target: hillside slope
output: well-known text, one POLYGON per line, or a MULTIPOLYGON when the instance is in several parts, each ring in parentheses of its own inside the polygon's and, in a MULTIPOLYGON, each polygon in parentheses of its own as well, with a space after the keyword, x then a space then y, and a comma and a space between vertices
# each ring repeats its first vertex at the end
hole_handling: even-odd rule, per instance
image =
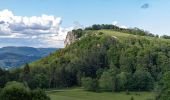
POLYGON ((116 91, 127 90, 136 90, 134 91, 141 90, 146 91, 154 89, 154 84, 160 80, 164 72, 170 70, 170 40, 151 36, 147 36, 143 35, 143 36, 131 34, 124 32, 120 32, 110 29, 106 30, 104 29, 99 30, 77 30, 71 31, 78 39, 67 47, 56 52, 31 64, 33 75, 40 74, 33 70, 37 69, 41 69, 42 73, 46 71, 44 75, 49 79, 44 87, 56 88, 57 87, 68 87, 78 85, 78 86, 83 85, 83 80, 85 82, 89 81, 93 81, 92 83, 98 84, 101 89, 116 91))
MULTIPOLYGON (((41 59, 37 61, 32 63, 32 65, 43 64, 46 62, 52 63, 51 62, 57 58, 62 56, 58 54, 62 53, 60 52, 67 53, 62 55, 66 55, 70 51, 74 51, 74 49, 84 49, 82 48, 89 49, 93 47, 87 47, 85 46, 92 45, 96 45, 97 42, 102 44, 107 41, 104 40, 105 39, 111 39, 111 38, 118 42, 118 44, 124 44, 129 46, 126 48, 133 46, 133 45, 136 46, 141 43, 142 44, 138 46, 142 46, 142 48, 146 48, 150 46, 150 44, 153 45, 157 45, 157 47, 161 49, 163 45, 167 47, 164 48, 169 49, 167 48, 170 44, 170 39, 164 39, 156 37, 142 36, 137 35, 129 34, 122 32, 118 32, 113 30, 109 30, 105 29, 107 30, 99 30, 83 31, 84 36, 83 34, 79 39, 74 39, 74 42, 77 42, 75 43, 73 43, 73 41, 66 43, 65 44, 68 45, 67 47, 62 49, 61 50, 56 52, 49 56, 41 59), (97 39, 97 40, 94 39, 98 38, 97 39), (131 43, 134 42, 134 44, 131 43), (67 44, 72 44, 70 45, 67 44), (100 40, 101 38, 101 42, 100 40), (102 40, 103 39, 103 42, 102 40)), ((72 34, 74 34, 74 32, 70 33, 72 34)), ((71 39, 69 40, 73 40, 71 36, 71 39)), ((75 35, 71 35, 73 36, 75 35)), ((68 38, 70 38, 69 36, 68 38)), ((76 38, 75 36, 74 38, 76 38)), ((74 55, 76 55, 75 53, 74 55)))

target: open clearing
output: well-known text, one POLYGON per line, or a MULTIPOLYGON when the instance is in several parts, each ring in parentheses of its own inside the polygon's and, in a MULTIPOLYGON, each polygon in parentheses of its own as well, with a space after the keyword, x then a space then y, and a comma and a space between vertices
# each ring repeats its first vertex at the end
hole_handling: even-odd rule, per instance
POLYGON ((99 93, 91 92, 84 91, 81 89, 75 88, 77 89, 57 90, 49 91, 47 92, 48 94, 51 98, 51 100, 131 100, 131 97, 135 98, 132 100, 153 100, 154 95, 152 94, 154 93, 146 92, 140 92, 134 93, 136 92, 130 92, 130 94, 128 95, 124 92, 117 93, 107 92, 103 92, 99 93))

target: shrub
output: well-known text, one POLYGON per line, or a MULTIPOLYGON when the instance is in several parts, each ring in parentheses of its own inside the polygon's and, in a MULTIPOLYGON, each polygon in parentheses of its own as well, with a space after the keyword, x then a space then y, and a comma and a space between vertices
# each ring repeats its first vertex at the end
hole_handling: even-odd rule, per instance
POLYGON ((32 99, 30 100, 50 100, 50 99, 43 90, 39 89, 35 90, 34 89, 31 93, 31 97, 32 99))
POLYGON ((99 89, 98 82, 96 79, 93 79, 89 77, 85 78, 81 78, 83 79, 81 80, 83 88, 88 91, 93 91, 98 92, 99 89))
POLYGON ((18 82, 9 82, 9 84, 8 82, 4 88, 3 88, 0 96, 0 100, 50 100, 50 98, 46 95, 44 91, 40 90, 32 90, 34 91, 29 90, 29 88, 23 84, 18 82))
POLYGON ((0 96, 0 100, 31 100, 30 97, 29 91, 22 83, 14 82, 9 82, 11 83, 6 83, 8 84, 4 87, 6 88, 3 88, 0 96))
POLYGON ((130 100, 134 100, 134 99, 133 95, 130 100))

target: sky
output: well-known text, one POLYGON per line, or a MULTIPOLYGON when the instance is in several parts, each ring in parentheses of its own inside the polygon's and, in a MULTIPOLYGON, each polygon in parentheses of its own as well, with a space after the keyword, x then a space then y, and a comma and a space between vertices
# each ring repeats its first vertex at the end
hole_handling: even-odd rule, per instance
POLYGON ((23 46, 42 47, 46 47, 44 48, 50 47, 61 48, 65 46, 63 42, 66 36, 67 32, 75 28, 84 27, 89 26, 93 24, 113 24, 119 26, 123 28, 130 28, 137 27, 151 32, 152 33, 160 35, 170 35, 170 0, 1 0, 0 3, 0 47, 9 46, 23 46))

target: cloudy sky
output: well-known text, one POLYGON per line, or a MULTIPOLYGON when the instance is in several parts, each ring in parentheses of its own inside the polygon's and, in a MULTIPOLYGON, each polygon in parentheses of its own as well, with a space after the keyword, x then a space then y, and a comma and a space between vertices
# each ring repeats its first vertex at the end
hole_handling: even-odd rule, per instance
POLYGON ((164 34, 170 35, 170 0, 1 0, 0 5, 0 47, 7 46, 22 46, 45 47, 62 47, 64 46, 63 42, 68 31, 72 30, 74 28, 92 25, 93 24, 114 24, 124 28, 129 27, 138 27, 149 31, 155 34, 163 35, 164 34))

